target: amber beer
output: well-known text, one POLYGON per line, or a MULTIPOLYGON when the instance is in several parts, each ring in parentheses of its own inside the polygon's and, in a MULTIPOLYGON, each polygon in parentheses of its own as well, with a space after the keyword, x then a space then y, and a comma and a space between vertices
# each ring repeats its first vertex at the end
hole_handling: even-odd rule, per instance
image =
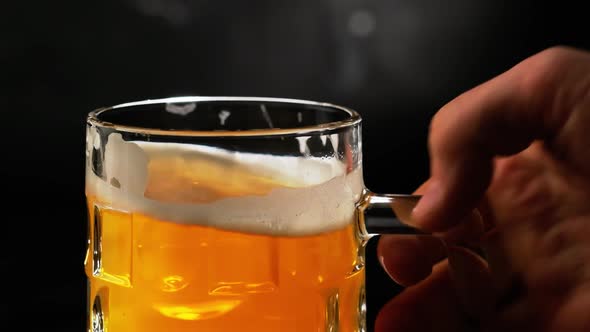
POLYGON ((359 331, 363 323, 364 287, 363 255, 355 226, 354 205, 360 186, 360 172, 349 172, 340 162, 289 157, 274 157, 250 154, 231 154, 220 150, 190 146, 140 142, 126 142, 112 133, 105 150, 106 178, 97 177, 87 165, 87 199, 90 217, 88 250, 85 265, 89 283, 89 331, 130 332, 196 331, 204 332, 255 331, 290 332, 359 331))

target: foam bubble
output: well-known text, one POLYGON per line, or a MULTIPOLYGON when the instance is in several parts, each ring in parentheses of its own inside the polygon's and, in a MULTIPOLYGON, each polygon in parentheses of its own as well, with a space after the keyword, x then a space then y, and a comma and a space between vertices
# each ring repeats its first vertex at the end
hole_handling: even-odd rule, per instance
POLYGON ((195 224, 251 233, 294 236, 314 234, 343 227, 351 222, 355 212, 355 206, 363 189, 361 169, 346 173, 346 165, 334 158, 309 158, 232 152, 213 147, 173 143, 129 142, 123 140, 119 133, 109 135, 104 154, 105 176, 100 179, 87 165, 86 180, 87 194, 95 196, 99 201, 120 210, 143 213, 165 221, 187 224, 195 224))

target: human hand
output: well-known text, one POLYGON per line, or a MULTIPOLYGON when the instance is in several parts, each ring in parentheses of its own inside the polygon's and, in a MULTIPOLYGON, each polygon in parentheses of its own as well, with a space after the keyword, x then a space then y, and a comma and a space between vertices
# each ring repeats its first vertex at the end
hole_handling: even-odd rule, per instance
POLYGON ((433 232, 436 236, 381 236, 377 253, 385 269, 393 279, 408 288, 384 306, 377 318, 376 331, 521 331, 590 331, 590 53, 565 47, 555 47, 536 54, 495 78, 461 95, 446 105, 435 116, 430 127, 429 148, 431 159, 431 178, 417 191, 424 196, 412 214, 417 227, 433 232))

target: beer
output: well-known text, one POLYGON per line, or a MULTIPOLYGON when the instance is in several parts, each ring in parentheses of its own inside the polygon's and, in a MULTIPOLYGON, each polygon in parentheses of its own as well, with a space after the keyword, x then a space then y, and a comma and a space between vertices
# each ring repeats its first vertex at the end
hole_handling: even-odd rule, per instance
POLYGON ((110 332, 213 331, 359 331, 364 320, 364 276, 363 249, 357 234, 354 206, 362 187, 360 170, 351 171, 338 160, 236 153, 210 147, 166 143, 126 142, 117 134, 111 134, 104 150, 105 177, 98 177, 87 163, 87 200, 90 213, 88 250, 85 265, 89 283, 89 330, 110 332))

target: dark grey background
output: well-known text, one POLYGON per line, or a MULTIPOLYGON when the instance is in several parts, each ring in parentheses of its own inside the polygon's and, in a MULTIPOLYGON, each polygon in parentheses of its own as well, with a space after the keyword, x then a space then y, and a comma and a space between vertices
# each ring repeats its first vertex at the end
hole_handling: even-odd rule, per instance
MULTIPOLYGON (((3 283, 2 318, 8 321, 17 317, 21 331, 43 330, 82 331, 84 327, 86 287, 82 268, 86 220, 83 192, 84 115, 93 108, 127 101, 178 95, 246 95, 288 97, 327 101, 352 107, 364 116, 364 156, 366 185, 375 191, 407 193, 420 184, 428 175, 426 139, 429 118, 443 104, 461 92, 505 70, 527 56, 554 44, 590 47, 586 13, 573 1, 365 0, 252 0, 248 1, 160 0, 108 0, 100 1, 23 1, 3 6, 2 51, 0 55, 4 85, 2 99, 2 179, 9 191, 3 205, 0 262, 3 283)), ((382 304, 401 289, 387 279, 376 262, 373 240, 368 247, 368 309, 369 327, 382 304)))

